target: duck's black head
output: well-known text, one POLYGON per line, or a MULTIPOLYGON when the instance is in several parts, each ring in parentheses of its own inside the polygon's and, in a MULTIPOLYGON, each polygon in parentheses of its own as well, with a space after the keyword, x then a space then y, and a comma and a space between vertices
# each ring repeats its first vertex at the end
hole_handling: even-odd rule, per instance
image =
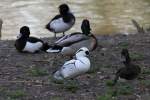
POLYGON ((20 28, 20 32, 19 37, 21 37, 28 38, 30 34, 30 30, 28 26, 24 26, 20 28))
POLYGON ((92 32, 89 31, 91 31, 90 24, 89 20, 85 19, 82 21, 81 29, 83 34, 88 35, 92 32))
POLYGON ((65 15, 68 14, 69 10, 69 6, 66 4, 61 4, 59 7, 59 11, 61 15, 65 15))
POLYGON ((128 49, 122 49, 121 54, 122 57, 125 57, 125 61, 124 62, 123 60, 124 64, 130 63, 130 58, 129 54, 128 49))

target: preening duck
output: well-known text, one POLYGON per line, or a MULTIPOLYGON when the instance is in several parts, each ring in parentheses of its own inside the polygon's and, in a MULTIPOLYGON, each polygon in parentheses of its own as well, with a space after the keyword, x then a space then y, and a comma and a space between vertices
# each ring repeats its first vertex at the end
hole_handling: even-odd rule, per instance
POLYGON ((30 35, 30 30, 28 26, 24 26, 20 28, 20 32, 19 36, 16 37, 19 38, 15 41, 15 45, 16 49, 20 52, 27 52, 34 53, 40 50, 46 51, 49 47, 47 43, 45 43, 41 40, 37 38, 33 37, 29 37, 30 35))
POLYGON ((68 79, 76 77, 79 75, 86 73, 90 68, 90 61, 87 56, 89 55, 89 50, 85 47, 83 47, 79 49, 76 53, 76 59, 73 59, 66 62, 65 63, 59 70, 55 72, 53 76, 55 78, 53 79, 59 80, 68 79))
POLYGON ((95 36, 93 36, 95 35, 91 33, 91 30, 89 20, 85 19, 82 22, 81 28, 82 32, 81 34, 81 32, 77 32, 67 35, 66 35, 55 42, 53 46, 46 51, 49 52, 60 52, 64 55, 66 55, 70 56, 74 55, 76 51, 82 47, 86 47, 91 51, 95 50, 97 46, 97 40, 95 36))
POLYGON ((61 13, 57 15, 46 25, 46 29, 47 29, 52 32, 54 32, 54 36, 56 39, 56 33, 63 33, 64 36, 64 33, 72 27, 75 23, 75 17, 70 11, 70 9, 68 5, 66 4, 61 4, 59 7, 59 13, 61 13))
POLYGON ((114 80, 114 85, 115 85, 118 79, 121 78, 128 80, 132 80, 138 77, 138 76, 141 72, 141 68, 139 66, 132 63, 131 60, 129 53, 127 49, 123 49, 121 53, 121 55, 125 58, 125 62, 124 60, 123 62, 125 66, 126 67, 121 68, 117 71, 116 76, 114 80))

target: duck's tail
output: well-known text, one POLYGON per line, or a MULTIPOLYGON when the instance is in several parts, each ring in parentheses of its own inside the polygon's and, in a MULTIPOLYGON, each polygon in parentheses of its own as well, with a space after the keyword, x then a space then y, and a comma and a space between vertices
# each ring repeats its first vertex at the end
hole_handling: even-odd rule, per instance
POLYGON ((59 70, 57 71, 53 74, 53 78, 57 80, 63 80, 64 79, 59 70))
POLYGON ((48 50, 51 46, 46 42, 47 43, 43 43, 43 45, 41 49, 41 50, 46 52, 46 50, 48 50))
POLYGON ((45 25, 45 28, 50 31, 53 32, 54 30, 50 27, 50 23, 49 23, 45 25))

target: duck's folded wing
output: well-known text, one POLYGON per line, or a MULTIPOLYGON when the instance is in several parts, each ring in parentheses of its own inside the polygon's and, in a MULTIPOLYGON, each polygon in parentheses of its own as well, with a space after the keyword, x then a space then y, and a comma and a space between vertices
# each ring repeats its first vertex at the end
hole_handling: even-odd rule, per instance
POLYGON ((66 63, 62 66, 66 66, 70 64, 75 64, 76 60, 75 59, 65 62, 66 63))
POLYGON ((26 40, 33 43, 39 42, 43 42, 42 43, 44 42, 40 39, 34 37, 30 37, 26 40))
POLYGON ((78 69, 77 69, 75 64, 76 60, 71 60, 67 62, 61 67, 60 71, 61 75, 65 78, 72 78, 78 74, 78 69))
POLYGON ((74 33, 63 37, 54 43, 56 44, 63 47, 72 45, 73 44, 84 40, 88 39, 88 36, 84 35, 81 33, 75 33, 77 34, 74 33))

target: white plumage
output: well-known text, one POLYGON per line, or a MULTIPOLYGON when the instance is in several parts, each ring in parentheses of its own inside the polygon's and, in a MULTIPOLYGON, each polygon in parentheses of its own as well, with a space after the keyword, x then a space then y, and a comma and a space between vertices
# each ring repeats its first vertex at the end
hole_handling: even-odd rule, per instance
POLYGON ((53 29, 55 33, 59 33, 64 32, 71 28, 73 26, 74 22, 72 21, 68 23, 65 23, 62 18, 58 18, 60 19, 53 20, 50 24, 51 29, 53 29))
POLYGON ((90 69, 90 61, 87 57, 89 54, 89 50, 85 47, 83 47, 79 49, 76 53, 76 59, 72 59, 72 60, 66 62, 60 69, 61 70, 56 71, 54 74, 54 78, 58 80, 61 80, 75 77, 82 74, 86 72, 90 69))
POLYGON ((39 48, 42 48, 43 44, 42 42, 30 43, 32 42, 26 42, 26 44, 23 50, 24 51, 30 52, 33 53, 41 49, 39 48))

